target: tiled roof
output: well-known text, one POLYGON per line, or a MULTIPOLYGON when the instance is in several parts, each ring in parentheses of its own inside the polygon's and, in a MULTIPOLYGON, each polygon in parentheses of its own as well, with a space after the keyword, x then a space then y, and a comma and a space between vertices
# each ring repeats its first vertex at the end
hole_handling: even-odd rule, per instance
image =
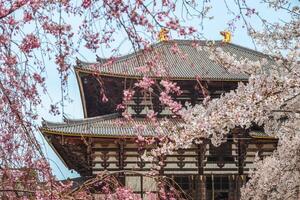
MULTIPOLYGON (((108 114, 110 115, 105 115, 97 117, 81 119, 82 120, 74 120, 66 119, 64 123, 56 123, 44 121, 42 126, 41 131, 45 133, 59 134, 73 136, 88 136, 92 137, 107 136, 107 137, 112 136, 135 136, 139 133, 145 136, 151 136, 156 135, 155 128, 153 124, 148 120, 144 118, 135 118, 130 121, 120 117, 118 114, 108 114)), ((180 120, 178 119, 171 119, 170 123, 178 124, 180 120)))
MULTIPOLYGON (((119 116, 119 114, 109 114, 105 115, 91 118, 79 119, 80 120, 65 119, 65 123, 56 123, 44 121, 41 130, 44 133, 56 134, 60 135, 71 136, 101 137, 134 137, 138 135, 149 136, 154 136, 158 134, 155 130, 155 125, 151 122, 145 118, 134 118, 133 120, 129 121, 119 116)), ((249 135, 254 138, 273 138, 260 131, 250 131, 249 135)), ((170 119, 168 121, 169 125, 173 126, 177 125, 183 121, 179 119, 170 119)), ((165 128, 164 130, 167 135, 171 132, 165 128)), ((161 122, 163 119, 158 120, 161 122)))
MULTIPOLYGON (((148 60, 152 58, 153 52, 158 52, 162 55, 160 62, 168 66, 165 74, 160 75, 175 79, 195 79, 197 76, 207 80, 247 80, 247 76, 242 74, 232 74, 227 71, 220 65, 209 58, 209 53, 203 47, 207 46, 207 41, 177 40, 173 40, 165 42, 161 42, 153 45, 154 51, 145 53, 141 51, 116 58, 112 64, 107 64, 106 59, 98 58, 96 63, 89 63, 81 61, 78 61, 76 70, 81 70, 87 72, 97 72, 103 75, 130 77, 136 78, 141 77, 141 73, 137 71, 137 67, 144 66, 148 60), (180 55, 173 53, 170 49, 175 42, 183 54, 187 55, 187 59, 183 59, 180 55), (197 43, 199 44, 197 48, 191 44, 197 43)), ((259 52, 246 48, 230 43, 224 43, 216 40, 215 45, 222 48, 225 52, 229 52, 237 56, 237 58, 246 58, 253 61, 256 61, 262 58, 267 58, 267 56, 259 52)), ((156 75, 152 76, 159 78, 160 76, 156 75)))

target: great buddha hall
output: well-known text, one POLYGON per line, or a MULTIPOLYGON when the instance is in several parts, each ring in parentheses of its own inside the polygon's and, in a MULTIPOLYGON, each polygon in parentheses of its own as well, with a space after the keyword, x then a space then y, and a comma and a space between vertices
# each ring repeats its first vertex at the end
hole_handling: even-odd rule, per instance
MULTIPOLYGON (((106 59, 98 58, 96 62, 90 63, 78 61, 75 67, 75 71, 81 95, 82 107, 84 115, 84 119, 66 119, 60 123, 44 121, 41 131, 48 142, 68 169, 76 170, 84 180, 91 178, 101 171, 118 171, 117 178, 122 184, 131 188, 144 199, 146 191, 156 191, 155 184, 151 178, 142 175, 150 170, 152 164, 140 158, 146 149, 156 148, 152 146, 147 146, 141 149, 136 142, 138 134, 147 137, 159 137, 153 125, 145 116, 150 107, 158 114, 158 121, 171 116, 170 110, 159 101, 159 88, 153 88, 153 96, 145 96, 142 90, 136 90, 132 100, 128 104, 128 110, 134 118, 129 121, 123 118, 120 112, 116 111, 116 106, 122 103, 123 90, 132 86, 143 76, 136 69, 137 67, 146 64, 149 55, 141 51, 116 58, 108 67, 106 59), (102 101, 99 97, 100 91, 104 91, 109 101, 102 101), (139 133, 136 129, 137 124, 147 127, 139 133), (142 173, 136 174, 137 171, 142 173)), ((163 159, 164 165, 159 175, 171 178, 193 199, 198 200, 224 199, 233 200, 238 200, 240 196, 240 187, 247 181, 249 170, 253 169, 253 161, 256 154, 262 157, 270 154, 276 148, 277 140, 266 135, 256 126, 247 130, 236 128, 232 130, 225 143, 217 147, 213 146, 209 140, 204 140, 202 144, 193 144, 189 149, 178 149, 175 154, 167 156, 163 159)), ((174 99, 184 106, 186 102, 196 105, 203 101, 204 95, 197 87, 197 76, 201 78, 207 89, 209 95, 213 98, 218 98, 222 94, 236 88, 239 82, 247 82, 248 76, 241 74, 231 74, 223 67, 209 58, 209 54, 203 47, 207 46, 207 41, 171 40, 154 44, 152 48, 161 54, 162 62, 167 63, 167 75, 156 76, 150 77, 158 82, 166 78, 176 83, 182 89, 182 94, 174 99), (183 59, 169 50, 175 42, 178 47, 188 58, 183 59), (194 47, 193 43, 197 43, 197 48, 194 47)), ((259 52, 230 43, 216 41, 214 45, 221 47, 224 51, 234 54, 239 58, 246 58, 253 61, 268 57, 259 52)), ((179 118, 173 118, 169 120, 175 125, 183 121, 179 118)))

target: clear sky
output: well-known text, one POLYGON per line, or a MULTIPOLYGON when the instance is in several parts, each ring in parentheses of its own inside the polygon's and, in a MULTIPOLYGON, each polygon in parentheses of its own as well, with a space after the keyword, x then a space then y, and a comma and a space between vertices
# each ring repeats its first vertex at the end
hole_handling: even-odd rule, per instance
MULTIPOLYGON (((42 98, 43 105, 39 109, 39 115, 48 121, 62 122, 62 115, 56 116, 49 115, 49 104, 57 102, 61 99, 60 80, 53 61, 48 61, 46 67, 47 71, 46 80, 46 84, 48 88, 48 94, 43 95, 42 98)), ((202 30, 204 37, 210 40, 221 40, 222 38, 219 32, 224 30, 228 27, 227 23, 234 17, 230 15, 227 10, 223 0, 211 0, 212 9, 209 15, 215 17, 211 20, 206 20, 204 23, 204 29, 202 30)), ((74 118, 79 119, 83 117, 82 107, 80 97, 79 90, 74 72, 70 74, 68 87, 69 97, 72 101, 72 102, 65 101, 64 111, 64 115, 70 118, 74 118)), ((50 162, 55 175, 60 179, 65 179, 69 177, 75 177, 79 176, 76 172, 72 172, 66 168, 40 134, 37 134, 39 139, 42 143, 43 149, 50 162)), ((246 29, 242 27, 241 22, 237 22, 237 29, 233 34, 232 43, 247 47, 254 49, 254 46, 252 41, 247 34, 246 29)), ((250 4, 257 9, 257 11, 271 21, 276 21, 279 19, 285 19, 288 17, 284 14, 273 10, 258 3, 260 1, 254 0, 249 0, 250 4)), ((95 53, 84 49, 79 53, 85 57, 78 55, 72 55, 71 58, 75 66, 75 58, 77 57, 87 61, 94 62, 97 54, 108 58, 111 54, 108 50, 102 49, 95 53)), ((199 21, 197 19, 189 21, 189 23, 196 27, 199 27, 199 21)), ((127 49, 125 44, 120 51, 124 54, 130 52, 132 49, 127 49)), ((259 21, 255 19, 252 19, 252 25, 256 25, 258 29, 261 27, 259 21)), ((231 6, 234 11, 237 11, 233 1, 229 0, 227 5, 231 6)), ((118 40, 121 41, 125 38, 121 33, 118 40)), ((73 25, 78 27, 78 24, 73 22, 73 25)), ((296 0, 291 2, 297 3, 299 1, 296 0)))

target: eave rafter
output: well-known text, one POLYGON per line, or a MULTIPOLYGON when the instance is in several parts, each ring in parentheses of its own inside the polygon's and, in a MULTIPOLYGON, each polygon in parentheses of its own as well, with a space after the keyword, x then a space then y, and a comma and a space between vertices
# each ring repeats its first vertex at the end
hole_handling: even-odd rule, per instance
MULTIPOLYGON (((79 144, 73 145, 66 141, 64 142, 65 139, 63 135, 59 136, 60 135, 50 135, 44 134, 48 139, 48 141, 55 149, 64 163, 65 163, 68 168, 77 171, 80 175, 85 176, 89 176, 92 174, 91 167, 89 164, 87 149, 87 147, 83 142, 78 139, 77 140, 82 144, 79 144)), ((71 139, 74 140, 74 138, 71 139)))

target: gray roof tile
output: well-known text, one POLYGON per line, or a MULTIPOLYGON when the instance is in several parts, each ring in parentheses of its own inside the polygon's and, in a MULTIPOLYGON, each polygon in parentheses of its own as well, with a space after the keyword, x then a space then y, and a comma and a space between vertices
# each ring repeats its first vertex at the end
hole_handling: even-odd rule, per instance
MULTIPOLYGON (((70 136, 75 136, 98 137, 127 137, 140 135, 147 136, 156 136, 155 125, 151 122, 145 118, 134 118, 131 122, 121 117, 117 114, 110 114, 97 117, 89 118, 74 120, 70 119, 66 119, 64 123, 56 123, 44 121, 41 130, 44 134, 50 133, 51 134, 56 134, 70 136), (146 127, 142 131, 137 129, 137 127, 143 125, 146 127)), ((267 138, 274 139, 274 138, 261 131, 250 131, 249 135, 254 138, 267 138)), ((168 123, 171 123, 171 127, 182 123, 182 119, 170 119, 168 123)), ((170 134, 170 131, 164 128, 166 135, 170 134)), ((163 120, 162 118, 158 120, 163 120)))
MULTIPOLYGON (((141 73, 137 72, 136 68, 145 65, 147 60, 152 58, 153 52, 158 51, 162 56, 160 62, 167 63, 167 68, 168 73, 161 76, 167 76, 176 79, 194 79, 198 76, 203 79, 216 80, 247 80, 247 76, 242 74, 232 74, 217 63, 213 61, 209 58, 209 53, 201 47, 207 46, 206 41, 178 40, 172 40, 165 42, 161 42, 153 45, 154 51, 148 52, 146 54, 141 51, 116 58, 113 64, 103 64, 104 59, 97 59, 102 62, 90 63, 79 61, 76 69, 81 69, 81 70, 98 72, 101 74, 131 77, 141 77, 141 73), (187 55, 187 59, 183 59, 177 54, 173 54, 170 49, 175 42, 182 52, 187 55), (196 48, 191 44, 198 43, 201 48, 196 48)), ((236 55, 238 59, 242 57, 254 61, 256 61, 262 58, 267 58, 267 56, 259 52, 230 43, 225 43, 218 41, 216 41, 215 45, 222 48, 225 52, 229 52, 236 55)), ((160 76, 152 74, 153 77, 159 78, 160 76)))
MULTIPOLYGON (((137 132, 142 135, 147 136, 152 136, 157 135, 155 131, 155 127, 150 121, 145 118, 134 118, 131 122, 123 118, 118 116, 118 114, 108 114, 110 115, 105 115, 97 117, 81 119, 82 120, 74 120, 66 119, 64 123, 56 123, 44 121, 42 126, 41 131, 45 133, 50 133, 67 135, 74 136, 96 136, 94 137, 101 136, 136 136, 137 132), (138 128, 138 127, 144 125, 145 129, 142 131, 138 131, 138 128)), ((171 119, 170 123, 176 124, 180 123, 180 119, 171 119)))

